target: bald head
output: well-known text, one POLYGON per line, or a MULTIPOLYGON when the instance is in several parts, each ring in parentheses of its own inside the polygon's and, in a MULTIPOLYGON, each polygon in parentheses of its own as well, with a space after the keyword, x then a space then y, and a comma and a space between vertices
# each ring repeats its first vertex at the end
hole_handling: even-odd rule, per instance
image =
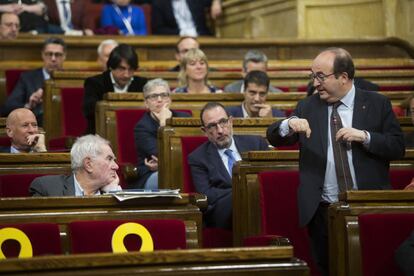
POLYGON ((30 150, 30 146, 28 143, 28 137, 38 133, 38 127, 36 118, 32 111, 28 109, 24 108, 20 108, 12 111, 7 118, 6 123, 6 131, 9 138, 10 136, 12 146, 21 151, 26 151, 30 150))

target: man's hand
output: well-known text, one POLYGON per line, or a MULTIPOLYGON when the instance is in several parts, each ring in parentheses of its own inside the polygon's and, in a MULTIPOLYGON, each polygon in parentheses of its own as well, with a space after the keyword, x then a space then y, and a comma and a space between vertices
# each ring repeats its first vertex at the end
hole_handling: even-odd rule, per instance
POLYGON ((170 103, 165 103, 161 109, 160 112, 157 113, 153 112, 153 114, 158 120, 160 124, 160 126, 165 126, 166 122, 166 120, 172 117, 172 113, 170 109, 169 108, 170 103))
POLYGON ((288 125, 291 130, 295 133, 305 133, 307 138, 309 138, 311 134, 311 130, 308 122, 306 119, 294 118, 290 118, 292 119, 288 119, 288 125))
POLYGON ((157 171, 158 169, 158 158, 156 156, 152 155, 151 154, 151 159, 149 159, 145 158, 144 162, 147 167, 152 171, 157 171))
POLYGON ((210 13, 213 20, 217 19, 221 14, 222 12, 221 1, 219 0, 213 0, 211 6, 211 11, 210 13))
POLYGON ((42 100, 43 94, 43 90, 44 89, 40 88, 30 96, 29 101, 25 106, 27 108, 32 109, 38 105, 38 104, 42 103, 43 99, 42 100))
POLYGON ((45 139, 45 138, 44 134, 41 133, 37 134, 29 135, 27 138, 27 143, 31 148, 33 152, 46 152, 45 139))
POLYGON ((113 177, 113 181, 105 186, 101 188, 102 191, 106 193, 110 192, 111 191, 119 191, 123 189, 119 186, 119 178, 118 174, 115 173, 113 177))
POLYGON ((339 129, 336 135, 336 141, 341 141, 349 143, 352 142, 357 142, 364 143, 367 138, 367 136, 365 132, 364 131, 353 128, 343 128, 339 129))
POLYGON ((272 110, 270 105, 266 104, 255 104, 254 106, 259 109, 259 114, 258 112, 259 117, 263 118, 266 117, 272 117, 272 110))
POLYGON ((403 189, 406 190, 414 190, 414 178, 413 178, 410 184, 409 184, 403 189))

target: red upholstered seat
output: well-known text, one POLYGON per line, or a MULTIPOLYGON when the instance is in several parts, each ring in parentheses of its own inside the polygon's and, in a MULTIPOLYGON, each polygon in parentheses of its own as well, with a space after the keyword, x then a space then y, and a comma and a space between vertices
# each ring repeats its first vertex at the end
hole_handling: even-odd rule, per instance
POLYGON ((6 70, 5 71, 6 89, 6 95, 9 96, 12 92, 15 86, 19 79, 22 72, 27 71, 26 69, 8 69, 6 70))
MULTIPOLYGON (((5 235, 2 229, 7 228, 16 228, 22 231, 29 238, 33 251, 33 256, 50 255, 54 255, 61 254, 62 252, 60 239, 59 228, 57 224, 47 223, 30 223, 26 224, 4 224, 0 225, 0 236, 5 235)), ((13 239, 7 239, 2 243, 1 249, 6 258, 17 257, 20 251, 20 244, 13 239)))
MULTIPOLYGON (((113 234, 117 227, 125 223, 130 222, 139 223, 147 229, 152 238, 154 246, 154 250, 181 249, 186 249, 186 231, 184 222, 180 220, 171 220, 167 219, 163 220, 119 220, 97 221, 79 221, 68 224, 72 249, 72 253, 89 253, 112 252, 112 247, 111 243, 113 234)), ((128 251, 138 251, 141 246, 141 238, 137 235, 133 234, 125 235, 124 244, 128 251)))
POLYGON ((360 215, 358 219, 359 223, 359 229, 363 276, 383 276, 394 275, 392 276, 402 275, 394 260, 394 255, 396 250, 399 246, 410 234, 414 228, 414 213, 409 213, 393 214, 390 213, 386 214, 366 214, 360 215))
MULTIPOLYGON (((206 136, 181 136, 182 154, 183 180, 183 188, 185 193, 192 193, 196 192, 195 188, 193 184, 190 167, 187 161, 188 155, 192 153, 196 148, 208 140, 206 136)), ((203 248, 231 247, 233 242, 232 241, 232 231, 224 229, 216 228, 203 228, 203 248)))
POLYGON ((306 228, 299 227, 297 200, 297 192, 299 185, 299 172, 295 170, 276 170, 278 171, 259 172, 258 177, 260 185, 260 201, 262 212, 262 235, 279 235, 288 238, 294 247, 294 255, 299 258, 306 261, 309 265, 313 275, 318 275, 318 272, 311 256, 310 242, 306 228))
POLYGON ((404 189, 407 185, 411 183, 411 181, 414 177, 414 170, 410 169, 399 169, 391 168, 390 171, 390 179, 391 185, 393 189, 398 190, 404 189))
POLYGON ((8 175, 0 175, 0 197, 28 197, 30 192, 28 192, 31 182, 37 177, 42 176, 45 174, 12 174, 8 175))

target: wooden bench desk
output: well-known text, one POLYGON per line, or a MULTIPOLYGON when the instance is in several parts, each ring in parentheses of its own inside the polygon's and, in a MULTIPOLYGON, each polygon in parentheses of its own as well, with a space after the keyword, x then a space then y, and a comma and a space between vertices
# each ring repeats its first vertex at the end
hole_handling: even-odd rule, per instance
POLYGON ((69 153, 47 152, 43 153, 26 153, 16 154, 4 153, 0 153, 0 175, 9 174, 67 174, 71 172, 71 162, 69 153))

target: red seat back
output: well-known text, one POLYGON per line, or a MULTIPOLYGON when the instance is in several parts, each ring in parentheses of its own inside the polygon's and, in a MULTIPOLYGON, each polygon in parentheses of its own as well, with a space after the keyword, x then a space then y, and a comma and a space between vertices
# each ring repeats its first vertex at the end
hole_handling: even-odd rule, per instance
MULTIPOLYGON (((184 222, 180 220, 161 219, 159 220, 119 220, 97 221, 80 221, 69 223, 69 229, 72 248, 72 253, 88 253, 113 252, 111 243, 114 232, 120 225, 128 222, 139 223, 147 229, 151 236, 154 246, 154 250, 179 249, 186 249, 186 231, 184 222)), ((123 243, 128 251, 139 251, 142 241, 139 236, 130 233, 124 235, 123 243)))
POLYGON ((392 188, 396 190, 400 190, 404 189, 407 185, 411 183, 411 181, 414 177, 414 170, 412 169, 399 169, 391 168, 390 171, 390 180, 392 188))
POLYGON ((358 216, 361 253, 363 275, 368 276, 379 276, 394 275, 392 276, 402 275, 394 260, 395 251, 404 240, 409 237, 414 228, 414 213, 398 214, 394 213, 394 214, 389 213, 387 214, 364 214, 358 216))
POLYGON ((84 93, 84 89, 79 87, 80 88, 61 88, 61 112, 62 134, 64 136, 73 136, 77 137, 84 134, 87 126, 87 122, 82 112, 82 106, 84 93))
POLYGON ((209 139, 205 136, 183 136, 185 137, 181 137, 182 157, 183 179, 183 188, 185 193, 191 193, 196 192, 193 184, 190 167, 187 160, 189 154, 190 154, 197 148, 209 139))
POLYGON ((311 256, 310 243, 306 228, 300 228, 299 223, 297 201, 297 192, 299 185, 299 172, 296 170, 279 170, 275 171, 261 172, 258 175, 258 180, 260 184, 260 201, 262 213, 262 235, 279 235, 289 238, 294 248, 294 255, 299 258, 306 261, 310 266, 314 276, 316 272, 316 267, 311 256))
POLYGON ((120 164, 124 163, 128 163, 137 164, 137 154, 135 146, 134 135, 134 128, 136 124, 142 117, 146 111, 145 109, 120 109, 115 111, 116 122, 117 126, 117 132, 118 150, 117 157, 120 164))
POLYGON ((15 86, 19 79, 22 72, 27 71, 26 69, 8 69, 6 70, 5 71, 6 89, 6 95, 9 96, 12 92, 15 86))
MULTIPOLYGON (((6 239, 1 246, 0 250, 2 250, 6 258, 16 257, 19 256, 22 244, 24 247, 25 243, 21 244, 15 240, 16 236, 12 234, 13 238, 6 238, 7 237, 5 228, 15 228, 21 231, 26 235, 30 242, 32 249, 33 256, 50 255, 54 255, 62 253, 60 238, 59 228, 57 224, 47 223, 30 223, 26 224, 6 224, 0 225, 0 237, 5 238, 6 239)), ((17 231, 13 229, 12 231, 17 231)))
POLYGON ((0 175, 0 197, 26 197, 30 196, 29 193, 29 187, 32 181, 37 177, 43 176, 45 174, 10 174, 8 175, 0 175))

